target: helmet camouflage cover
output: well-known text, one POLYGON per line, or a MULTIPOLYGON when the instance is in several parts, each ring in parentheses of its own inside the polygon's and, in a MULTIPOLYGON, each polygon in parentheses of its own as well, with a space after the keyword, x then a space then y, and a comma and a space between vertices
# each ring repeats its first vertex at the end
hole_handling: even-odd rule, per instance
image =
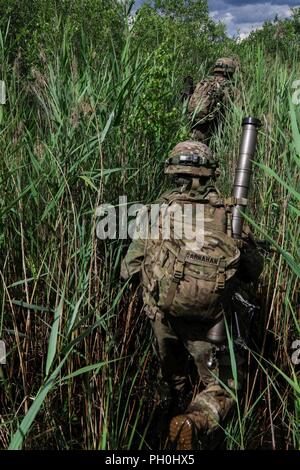
POLYGON ((234 74, 234 73, 236 69, 239 65, 239 60, 236 58, 232 57, 230 58, 219 58, 215 63, 213 70, 215 72, 219 72, 230 75, 234 74))
POLYGON ((203 176, 207 177, 215 175, 216 170, 218 167, 218 162, 213 157, 211 150, 203 143, 191 140, 178 143, 171 152, 169 157, 166 161, 165 172, 167 174, 172 174, 189 175, 195 177, 203 176))

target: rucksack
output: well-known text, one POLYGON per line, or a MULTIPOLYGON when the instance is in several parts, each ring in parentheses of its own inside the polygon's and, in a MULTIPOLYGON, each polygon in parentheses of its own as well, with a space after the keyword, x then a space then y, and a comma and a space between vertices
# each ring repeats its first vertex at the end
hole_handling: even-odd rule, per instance
POLYGON ((193 116, 193 121, 201 121, 201 123, 213 120, 219 111, 222 104, 224 100, 225 88, 228 83, 228 80, 218 80, 214 77, 207 79, 203 80, 197 84, 193 94, 190 98, 188 106, 188 110, 189 114, 193 116))
POLYGON ((174 237, 174 227, 177 216, 171 217, 172 221, 169 239, 163 237, 162 217, 159 224, 159 239, 146 239, 145 254, 142 266, 142 282, 144 289, 144 301, 152 310, 156 308, 177 317, 192 317, 204 320, 212 320, 218 316, 222 310, 222 302, 226 288, 230 279, 234 276, 238 268, 240 256, 240 252, 233 239, 227 233, 227 209, 223 201, 214 188, 202 196, 195 192, 181 193, 174 191, 163 196, 161 200, 169 214, 174 213, 174 204, 184 212, 184 205, 189 205, 192 216, 187 224, 188 230, 183 230, 182 238, 174 237), (199 222, 202 228, 203 237, 199 242, 186 238, 185 234, 196 227, 196 217, 200 215, 203 219, 199 222))

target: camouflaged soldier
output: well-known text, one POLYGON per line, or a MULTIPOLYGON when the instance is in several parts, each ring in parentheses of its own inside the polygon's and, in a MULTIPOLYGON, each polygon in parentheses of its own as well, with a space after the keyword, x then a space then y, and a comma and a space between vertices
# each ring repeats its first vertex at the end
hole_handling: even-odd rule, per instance
POLYGON ((121 277, 126 280, 131 276, 140 276, 143 289, 144 308, 150 320, 157 342, 161 371, 161 380, 168 385, 174 401, 183 402, 188 393, 189 356, 193 359, 200 380, 193 399, 186 409, 173 416, 170 423, 170 439, 179 451, 199 448, 200 442, 217 429, 234 405, 231 392, 242 385, 245 359, 238 349, 235 354, 239 382, 234 382, 229 354, 225 343, 216 345, 211 339, 210 332, 225 316, 231 329, 231 296, 243 282, 250 282, 257 279, 262 269, 262 260, 250 235, 245 233, 243 242, 238 245, 231 235, 231 200, 222 198, 214 183, 219 173, 218 164, 209 148, 204 144, 193 140, 177 144, 166 163, 165 173, 174 177, 175 188, 160 197, 159 202, 163 210, 157 219, 159 237, 133 240, 121 267, 121 277), (170 231, 165 238, 163 228, 165 217, 171 221, 170 231), (176 230, 183 219, 186 224, 179 236, 175 236, 176 230))
POLYGON ((188 106, 188 111, 192 124, 192 129, 191 138, 200 141, 208 141, 211 136, 213 129, 225 108, 229 104, 232 91, 232 85, 231 81, 234 73, 238 65, 238 60, 234 58, 219 58, 216 62, 213 68, 213 75, 203 80, 197 84, 189 99, 188 106))

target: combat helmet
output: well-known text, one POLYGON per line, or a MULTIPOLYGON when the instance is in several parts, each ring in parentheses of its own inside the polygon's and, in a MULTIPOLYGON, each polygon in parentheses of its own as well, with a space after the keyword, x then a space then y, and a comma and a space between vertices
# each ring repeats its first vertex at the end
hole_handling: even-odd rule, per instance
POLYGON ((205 177, 210 177, 217 176, 216 172, 218 168, 218 163, 214 158, 212 153, 208 146, 201 142, 189 140, 189 141, 180 142, 174 147, 165 163, 165 174, 181 175, 194 178, 205 177))
POLYGON ((238 65, 238 61, 236 58, 231 57, 231 58, 218 58, 214 65, 213 70, 214 73, 217 72, 231 76, 232 75, 233 75, 237 68, 239 64, 238 65))

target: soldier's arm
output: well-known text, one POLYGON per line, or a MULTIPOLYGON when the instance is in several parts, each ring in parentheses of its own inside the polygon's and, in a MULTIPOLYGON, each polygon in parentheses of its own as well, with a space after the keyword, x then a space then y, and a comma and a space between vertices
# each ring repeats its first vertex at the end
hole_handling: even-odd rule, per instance
POLYGON ((138 277, 144 257, 145 244, 145 240, 141 239, 137 239, 132 241, 129 247, 126 255, 122 262, 121 267, 121 274, 120 272, 121 279, 126 280, 133 276, 138 277))

